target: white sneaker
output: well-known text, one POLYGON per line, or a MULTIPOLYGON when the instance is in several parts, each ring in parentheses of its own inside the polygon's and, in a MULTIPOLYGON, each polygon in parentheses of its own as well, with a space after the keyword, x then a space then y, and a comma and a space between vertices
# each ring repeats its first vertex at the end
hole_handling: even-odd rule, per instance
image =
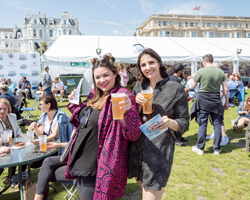
POLYGON ((222 140, 220 144, 220 146, 225 146, 229 143, 229 139, 227 135, 224 135, 222 138, 222 140))
POLYGON ((221 151, 222 150, 216 151, 218 150, 214 150, 214 155, 219 155, 221 151))
POLYGON ((212 134, 206 137, 206 139, 211 140, 209 139, 214 139, 214 131, 212 134))
POLYGON ((204 153, 204 151, 198 148, 196 147, 198 146, 193 146, 192 149, 192 151, 197 153, 199 155, 203 155, 204 153))
POLYGON ((63 101, 61 98, 60 102, 62 103, 63 101))

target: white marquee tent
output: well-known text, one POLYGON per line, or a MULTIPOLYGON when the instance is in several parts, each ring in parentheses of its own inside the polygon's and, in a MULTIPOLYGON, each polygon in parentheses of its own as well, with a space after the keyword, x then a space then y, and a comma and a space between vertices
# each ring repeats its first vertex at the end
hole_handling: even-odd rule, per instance
POLYGON ((53 77, 68 73, 83 73, 84 77, 83 90, 84 95, 88 94, 92 86, 92 78, 91 65, 74 66, 70 63, 76 63, 89 62, 92 58, 97 57, 96 49, 101 49, 101 54, 110 53, 116 58, 116 62, 131 63, 136 63, 139 52, 132 45, 140 44, 147 48, 152 48, 162 57, 163 62, 176 61, 191 61, 191 73, 197 72, 197 62, 202 60, 202 57, 206 54, 210 53, 214 56, 214 60, 219 62, 222 61, 233 61, 234 65, 234 72, 238 72, 239 61, 246 62, 250 61, 250 39, 246 38, 197 38, 151 37, 116 36, 60 36, 45 53, 42 57, 43 65, 50 65, 50 73, 53 77), (242 50, 241 54, 237 54, 237 48, 242 50))

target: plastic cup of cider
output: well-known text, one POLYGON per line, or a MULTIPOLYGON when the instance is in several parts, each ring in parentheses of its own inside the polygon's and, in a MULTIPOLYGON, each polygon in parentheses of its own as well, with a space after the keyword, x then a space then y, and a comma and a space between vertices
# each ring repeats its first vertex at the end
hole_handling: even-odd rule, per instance
POLYGON ((46 151, 47 139, 47 135, 40 135, 39 138, 40 151, 46 151))
POLYGON ((12 144, 12 130, 6 130, 5 129, 4 134, 8 135, 9 139, 9 146, 13 145, 12 144))
POLYGON ((147 101, 145 101, 147 102, 143 104, 143 113, 146 114, 150 114, 152 113, 152 109, 153 95, 153 91, 151 90, 142 90, 141 93, 147 101))
POLYGON ((124 111, 120 108, 125 104, 120 105, 119 103, 125 100, 125 93, 112 93, 111 95, 112 103, 112 107, 113 119, 117 120, 118 119, 123 119, 124 111))

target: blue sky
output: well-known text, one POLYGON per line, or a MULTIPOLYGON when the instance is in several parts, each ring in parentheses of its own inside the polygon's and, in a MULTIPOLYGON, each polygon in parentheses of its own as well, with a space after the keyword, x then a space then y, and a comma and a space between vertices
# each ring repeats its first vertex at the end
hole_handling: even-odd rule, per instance
POLYGON ((200 11, 194 11, 192 7, 201 6, 201 14, 204 15, 215 15, 238 16, 246 16, 250 17, 250 1, 248 0, 235 1, 229 0, 211 0, 206 1, 202 0, 198 1, 180 0, 171 1, 167 0, 88 0, 79 1, 73 0, 49 0, 38 1, 36 0, 0 0, 1 9, 0 16, 0 28, 12 28, 14 23, 21 27, 23 23, 23 17, 25 17, 25 13, 36 14, 40 12, 48 17, 59 18, 63 11, 68 11, 74 18, 78 18, 80 24, 79 27, 80 31, 87 35, 133 35, 135 28, 139 27, 151 14, 164 14, 168 13, 179 14, 195 14, 199 15, 200 11))

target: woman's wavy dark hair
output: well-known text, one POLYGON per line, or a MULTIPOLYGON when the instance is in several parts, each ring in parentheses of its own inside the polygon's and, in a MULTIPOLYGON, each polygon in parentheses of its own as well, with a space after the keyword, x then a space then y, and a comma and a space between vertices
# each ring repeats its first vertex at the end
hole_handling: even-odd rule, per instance
MULTIPOLYGON (((99 67, 103 67, 107 68, 113 72, 116 76, 115 80, 115 84, 113 88, 112 89, 117 87, 120 86, 121 77, 120 76, 118 72, 116 67, 114 66, 115 60, 115 59, 110 53, 103 56, 103 59, 99 60, 97 59, 99 58, 95 58, 91 60, 91 64, 93 65, 92 70, 92 79, 93 77, 95 95, 94 95, 93 99, 92 99, 88 102, 88 106, 94 107, 93 106, 98 100, 104 96, 103 91, 97 87, 95 82, 94 75, 94 70, 99 67)), ((103 101, 101 104, 101 108, 103 105, 103 101)))
POLYGON ((156 59, 160 66, 159 69, 160 74, 162 78, 167 78, 168 76, 167 72, 167 68, 166 65, 163 64, 161 58, 153 49, 149 48, 148 48, 144 50, 143 51, 140 55, 139 55, 136 66, 137 66, 137 80, 142 83, 144 83, 147 79, 149 82, 149 79, 145 77, 146 76, 142 73, 140 65, 141 63, 140 64, 141 60, 141 57, 144 55, 149 55, 154 58, 156 59))

